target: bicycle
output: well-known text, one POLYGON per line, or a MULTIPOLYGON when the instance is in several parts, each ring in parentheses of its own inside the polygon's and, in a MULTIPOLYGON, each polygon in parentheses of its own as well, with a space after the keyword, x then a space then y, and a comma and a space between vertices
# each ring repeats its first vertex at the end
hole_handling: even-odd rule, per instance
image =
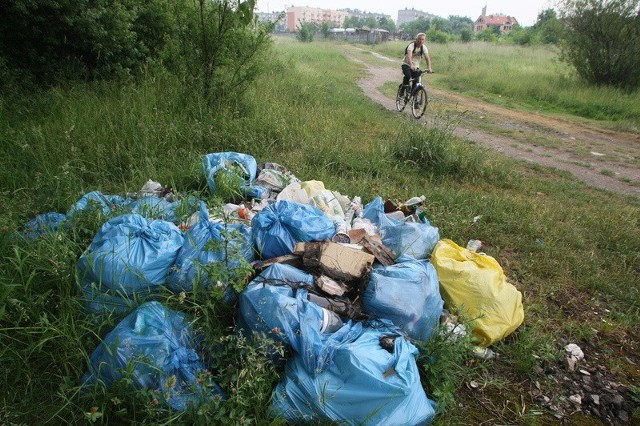
POLYGON ((418 76, 410 79, 409 85, 406 86, 402 83, 399 85, 395 101, 397 110, 401 112, 404 110, 407 104, 411 103, 412 113, 413 117, 417 119, 421 118, 425 112, 429 101, 427 93, 426 87, 422 82, 422 74, 430 72, 427 70, 417 70, 418 76))

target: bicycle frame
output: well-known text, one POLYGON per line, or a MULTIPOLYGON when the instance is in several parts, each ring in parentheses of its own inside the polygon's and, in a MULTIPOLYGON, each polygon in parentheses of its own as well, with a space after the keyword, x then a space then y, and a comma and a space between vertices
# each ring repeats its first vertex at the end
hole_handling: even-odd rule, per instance
POLYGON ((398 89, 398 92, 396 96, 396 107, 398 111, 403 111, 406 105, 410 103, 413 116, 417 119, 423 116, 428 102, 426 87, 422 82, 422 74, 423 74, 429 71, 418 70, 417 75, 409 80, 409 90, 401 83, 398 89))

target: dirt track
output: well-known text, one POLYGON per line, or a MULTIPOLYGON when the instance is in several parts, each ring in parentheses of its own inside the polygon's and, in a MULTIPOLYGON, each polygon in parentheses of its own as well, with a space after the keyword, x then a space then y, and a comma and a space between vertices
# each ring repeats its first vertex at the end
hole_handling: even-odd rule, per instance
MULTIPOLYGON (((444 109, 455 112, 460 121, 455 131, 455 135, 468 141, 494 149, 508 156, 569 172, 582 181, 593 187, 625 195, 640 197, 640 134, 619 132, 604 129, 584 120, 561 118, 541 114, 517 111, 487 103, 479 100, 430 87, 430 104, 426 117, 420 120, 427 125, 429 121, 429 111, 444 109)), ((385 83, 400 81, 399 62, 374 53, 378 59, 371 58, 374 64, 355 59, 365 67, 367 76, 358 82, 365 94, 388 109, 396 112, 394 99, 382 93, 380 89, 385 83)))

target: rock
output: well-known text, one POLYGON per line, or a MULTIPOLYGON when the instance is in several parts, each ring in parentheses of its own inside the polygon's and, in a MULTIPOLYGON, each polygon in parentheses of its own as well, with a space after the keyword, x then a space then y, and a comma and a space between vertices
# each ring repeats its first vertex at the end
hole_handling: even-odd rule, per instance
POLYGON ((580 395, 578 394, 573 395, 569 396, 569 400, 577 405, 581 405, 582 403, 582 399, 580 395))
POLYGON ((612 403, 618 409, 620 409, 621 408, 624 401, 624 399, 621 395, 617 394, 615 395, 614 395, 612 403))
POLYGON ((596 394, 592 394, 591 397, 592 402, 596 405, 600 405, 600 396, 596 394))
POLYGON ((617 416, 621 421, 626 423, 629 422, 629 416, 627 412, 623 410, 619 410, 617 416))

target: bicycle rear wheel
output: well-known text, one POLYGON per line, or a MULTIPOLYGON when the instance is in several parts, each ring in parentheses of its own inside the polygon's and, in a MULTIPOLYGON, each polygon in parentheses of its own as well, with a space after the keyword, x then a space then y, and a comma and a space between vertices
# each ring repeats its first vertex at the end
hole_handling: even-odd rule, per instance
POLYGON ((413 117, 417 119, 423 116, 426 110, 428 102, 427 90, 423 87, 418 87, 414 94, 414 98, 412 104, 412 113, 413 117))
POLYGON ((397 110, 399 111, 403 111, 406 105, 407 101, 408 98, 404 92, 403 88, 403 84, 400 84, 398 88, 398 89, 395 102, 397 110))

